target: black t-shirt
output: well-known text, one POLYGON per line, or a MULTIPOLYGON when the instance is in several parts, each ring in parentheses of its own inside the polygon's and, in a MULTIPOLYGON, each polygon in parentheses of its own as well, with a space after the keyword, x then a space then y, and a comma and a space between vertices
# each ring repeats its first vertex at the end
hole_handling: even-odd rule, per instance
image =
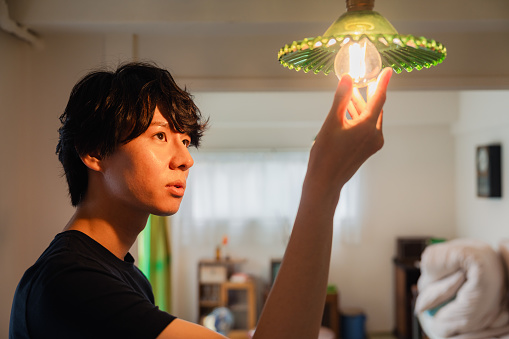
POLYGON ((79 231, 67 231, 57 235, 50 245, 33 266, 26 271, 15 292, 10 321, 9 338, 67 338, 156 338, 175 317, 155 307, 151 285, 141 271, 135 266, 133 257, 128 253, 123 262, 96 241, 79 231))

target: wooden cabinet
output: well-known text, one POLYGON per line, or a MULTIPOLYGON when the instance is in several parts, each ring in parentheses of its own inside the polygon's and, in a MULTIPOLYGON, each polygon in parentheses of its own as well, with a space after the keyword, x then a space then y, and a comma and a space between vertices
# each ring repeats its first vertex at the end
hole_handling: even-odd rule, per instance
POLYGON ((395 285, 395 320, 396 326, 395 331, 395 336, 399 339, 410 339, 413 337, 415 322, 414 323, 413 302, 412 304, 413 297, 412 286, 416 284, 420 275, 420 269, 413 264, 408 262, 401 261, 394 259, 395 285))

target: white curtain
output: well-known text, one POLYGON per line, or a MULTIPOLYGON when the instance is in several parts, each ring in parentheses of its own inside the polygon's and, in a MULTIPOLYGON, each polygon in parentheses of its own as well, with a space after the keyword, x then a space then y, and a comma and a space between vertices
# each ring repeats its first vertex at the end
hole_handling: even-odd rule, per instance
MULTIPOLYGON (((266 243, 268 238, 278 238, 285 243, 293 224, 299 203, 303 181, 306 171, 309 152, 217 152, 194 154, 195 164, 190 172, 186 194, 177 218, 180 224, 186 225, 181 229, 181 240, 185 244, 207 244, 218 241, 225 234, 241 237, 249 229, 256 228, 253 233, 262 233, 250 240, 266 243)), ((342 190, 340 201, 334 220, 336 230, 346 242, 355 243, 359 242, 360 214, 359 208, 360 190, 360 175, 356 175, 342 190)))

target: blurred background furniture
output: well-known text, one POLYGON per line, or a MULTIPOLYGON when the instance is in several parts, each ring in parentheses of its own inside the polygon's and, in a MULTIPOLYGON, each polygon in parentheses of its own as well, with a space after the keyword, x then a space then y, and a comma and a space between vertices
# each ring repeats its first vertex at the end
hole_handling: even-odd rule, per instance
POLYGON ((214 308, 222 306, 223 299, 221 295, 222 291, 222 284, 228 282, 228 281, 232 275, 245 260, 231 260, 233 259, 223 260, 204 259, 199 261, 198 266, 198 323, 202 324, 203 317, 207 316, 214 308))
POLYGON ((336 292, 330 292, 332 293, 327 293, 322 321, 322 326, 329 328, 334 332, 336 338, 340 338, 340 325, 339 302, 339 294, 336 292))
POLYGON ((239 330, 244 332, 255 328, 257 320, 256 297, 256 291, 254 282, 250 281, 242 283, 230 282, 226 282, 221 285, 221 306, 227 307, 233 313, 234 319, 233 331, 237 331, 239 330))
POLYGON ((394 335, 399 339, 409 339, 413 338, 415 324, 414 320, 413 303, 414 296, 412 290, 412 286, 416 285, 420 275, 419 262, 423 251, 430 241, 431 237, 401 237, 396 239, 396 256, 393 261, 394 267, 395 297, 395 324, 394 335))

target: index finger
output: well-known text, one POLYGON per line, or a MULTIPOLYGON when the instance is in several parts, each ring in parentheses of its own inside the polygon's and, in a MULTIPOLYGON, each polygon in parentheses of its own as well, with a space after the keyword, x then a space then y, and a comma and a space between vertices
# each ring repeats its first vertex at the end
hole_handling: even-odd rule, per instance
POLYGON ((348 75, 344 75, 341 79, 339 83, 334 96, 334 100, 329 114, 327 118, 334 117, 336 120, 339 116, 341 123, 345 118, 345 112, 347 108, 349 102, 352 95, 353 87, 352 78, 348 75))

